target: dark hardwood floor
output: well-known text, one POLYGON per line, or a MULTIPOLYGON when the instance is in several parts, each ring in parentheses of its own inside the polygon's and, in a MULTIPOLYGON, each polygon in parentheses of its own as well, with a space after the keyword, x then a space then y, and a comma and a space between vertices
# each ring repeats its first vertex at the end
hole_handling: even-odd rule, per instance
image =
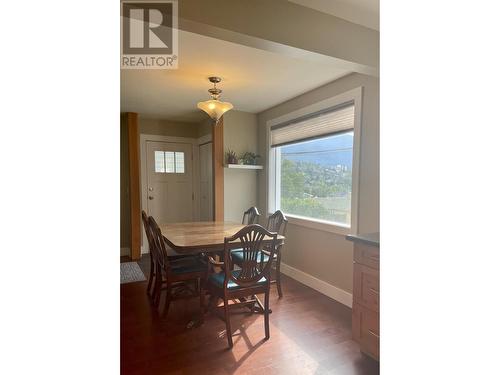
MULTIPOLYGON (((284 297, 279 301, 275 285, 272 285, 270 322, 271 326, 271 338, 265 342, 263 316, 244 309, 234 311, 231 317, 233 332, 234 348, 228 351, 224 322, 213 314, 206 314, 203 326, 187 329, 188 322, 198 314, 198 299, 176 301, 171 304, 168 316, 163 319, 153 308, 145 291, 147 282, 121 284, 121 374, 128 374, 297 374, 379 374, 379 363, 359 352, 359 347, 351 338, 351 309, 288 277, 283 275, 282 282, 284 297)), ((147 277, 149 261, 146 255, 138 262, 147 277)), ((164 307, 162 298, 160 308, 164 307)))

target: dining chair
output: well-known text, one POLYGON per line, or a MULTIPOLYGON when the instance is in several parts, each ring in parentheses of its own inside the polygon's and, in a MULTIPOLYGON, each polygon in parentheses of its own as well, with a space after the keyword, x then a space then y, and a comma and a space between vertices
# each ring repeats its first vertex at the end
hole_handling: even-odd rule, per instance
MULTIPOLYGON (((260 213, 256 207, 251 207, 243 213, 242 224, 244 225, 257 224, 258 222, 258 218, 260 217, 260 213)), ((221 252, 217 252, 216 254, 219 258, 222 257, 223 253, 221 252)), ((239 250, 241 249, 236 249, 239 250)))
POLYGON ((243 225, 257 224, 260 213, 259 213, 257 208, 256 207, 252 207, 250 208, 244 212, 242 222, 243 225))
POLYGON ((212 268, 221 266, 222 272, 209 274, 206 285, 207 290, 211 296, 211 305, 216 304, 219 298, 224 300, 224 319, 226 323, 226 332, 229 348, 233 347, 232 335, 229 310, 230 309, 229 300, 238 300, 232 306, 253 305, 258 302, 256 295, 265 293, 264 311, 265 339, 270 339, 269 316, 270 271, 272 262, 264 262, 262 251, 267 242, 272 241, 269 246, 270 252, 268 259, 273 259, 276 250, 277 234, 271 232, 257 224, 251 224, 243 228, 232 236, 224 238, 224 262, 214 260, 211 256, 207 257, 212 268), (239 270, 233 270, 233 259, 231 249, 236 244, 242 246, 243 260, 239 270))
MULTIPOLYGON (((285 236, 288 221, 282 210, 278 210, 270 216, 269 216, 267 224, 267 229, 271 232, 275 232, 280 235, 285 236)), ((281 255, 282 245, 278 245, 274 257, 272 258, 275 264, 276 275, 276 279, 271 281, 271 283, 276 283, 279 297, 281 299, 283 295, 281 285, 281 274, 280 270, 281 260, 281 255)), ((232 251, 233 255, 234 263, 241 267, 243 260, 243 254, 241 249, 236 249, 232 251)), ((268 262, 270 255, 270 250, 267 246, 262 250, 263 254, 264 262, 268 262)))
MULTIPOLYGON (((141 215, 141 216, 149 247, 150 265, 150 269, 148 283, 146 290, 148 294, 152 296, 155 306, 157 306, 159 301, 159 290, 156 289, 157 283, 155 282, 158 257, 159 256, 156 250, 149 222, 149 217, 143 209, 141 215)), ((174 260, 186 257, 193 256, 191 255, 183 255, 175 254, 171 248, 167 250, 172 254, 168 254, 168 259, 173 261, 174 260)))
POLYGON ((160 229, 153 217, 151 215, 148 220, 150 226, 156 255, 157 253, 156 275, 155 279, 158 292, 158 303, 161 290, 166 290, 166 298, 163 312, 163 316, 167 316, 171 301, 179 299, 192 298, 198 296, 200 299, 200 315, 203 316, 203 299, 204 295, 202 292, 203 283, 206 279, 207 275, 207 263, 199 257, 195 256, 176 257, 175 259, 171 259, 167 253, 167 247, 160 229), (194 280, 195 286, 195 290, 191 289, 187 283, 194 280), (162 284, 166 284, 165 288, 162 284))
POLYGON ((155 260, 157 254, 153 255, 154 247, 153 239, 148 221, 148 217, 145 211, 142 210, 141 216, 148 243, 150 254, 149 253, 150 261, 150 269, 148 283, 146 291, 147 291, 147 294, 151 295, 151 288, 153 284, 153 280, 157 274, 155 273, 156 267, 155 260))

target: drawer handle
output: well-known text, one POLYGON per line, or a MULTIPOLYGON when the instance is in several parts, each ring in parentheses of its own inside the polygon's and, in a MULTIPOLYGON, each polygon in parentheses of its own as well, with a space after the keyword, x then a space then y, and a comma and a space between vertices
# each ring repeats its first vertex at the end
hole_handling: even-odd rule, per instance
POLYGON ((379 295, 379 291, 375 290, 374 288, 370 288, 370 291, 375 294, 379 295))
POLYGON ((380 338, 380 336, 371 330, 368 330, 369 333, 374 336, 378 338, 380 338))

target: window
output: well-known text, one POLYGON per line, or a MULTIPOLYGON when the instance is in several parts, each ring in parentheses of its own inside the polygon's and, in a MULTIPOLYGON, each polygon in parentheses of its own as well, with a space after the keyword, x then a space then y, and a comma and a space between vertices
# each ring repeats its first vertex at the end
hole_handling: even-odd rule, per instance
POLYGON ((184 173, 184 152, 175 152, 175 169, 176 173, 184 173))
POLYGON ((351 227, 351 220, 354 140, 354 101, 350 102, 271 126, 271 147, 273 166, 272 189, 275 209, 280 209, 291 217, 326 222, 344 227, 351 227))
POLYGON ((185 173, 184 164, 184 152, 159 151, 155 151, 155 173, 185 173))
POLYGON ((155 172, 158 173, 165 173, 165 156, 163 151, 155 151, 155 172))
POLYGON ((164 152, 165 161, 166 169, 165 173, 175 173, 175 153, 173 152, 164 152))

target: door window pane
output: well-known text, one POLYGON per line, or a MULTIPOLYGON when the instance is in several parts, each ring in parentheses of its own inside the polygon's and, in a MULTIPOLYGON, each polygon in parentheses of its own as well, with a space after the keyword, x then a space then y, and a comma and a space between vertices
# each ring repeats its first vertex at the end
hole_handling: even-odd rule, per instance
POLYGON ((183 173, 185 172, 184 167, 184 152, 175 152, 175 167, 176 173, 183 173))
POLYGON ((165 157, 166 173, 175 173, 175 159, 174 152, 165 152, 165 157))
POLYGON ((164 173, 165 171, 165 165, 164 152, 162 151, 155 151, 154 155, 155 157, 155 172, 158 173, 164 173))
POLYGON ((184 156, 184 152, 162 151, 155 151, 154 155, 155 157, 155 173, 185 173, 184 156))

